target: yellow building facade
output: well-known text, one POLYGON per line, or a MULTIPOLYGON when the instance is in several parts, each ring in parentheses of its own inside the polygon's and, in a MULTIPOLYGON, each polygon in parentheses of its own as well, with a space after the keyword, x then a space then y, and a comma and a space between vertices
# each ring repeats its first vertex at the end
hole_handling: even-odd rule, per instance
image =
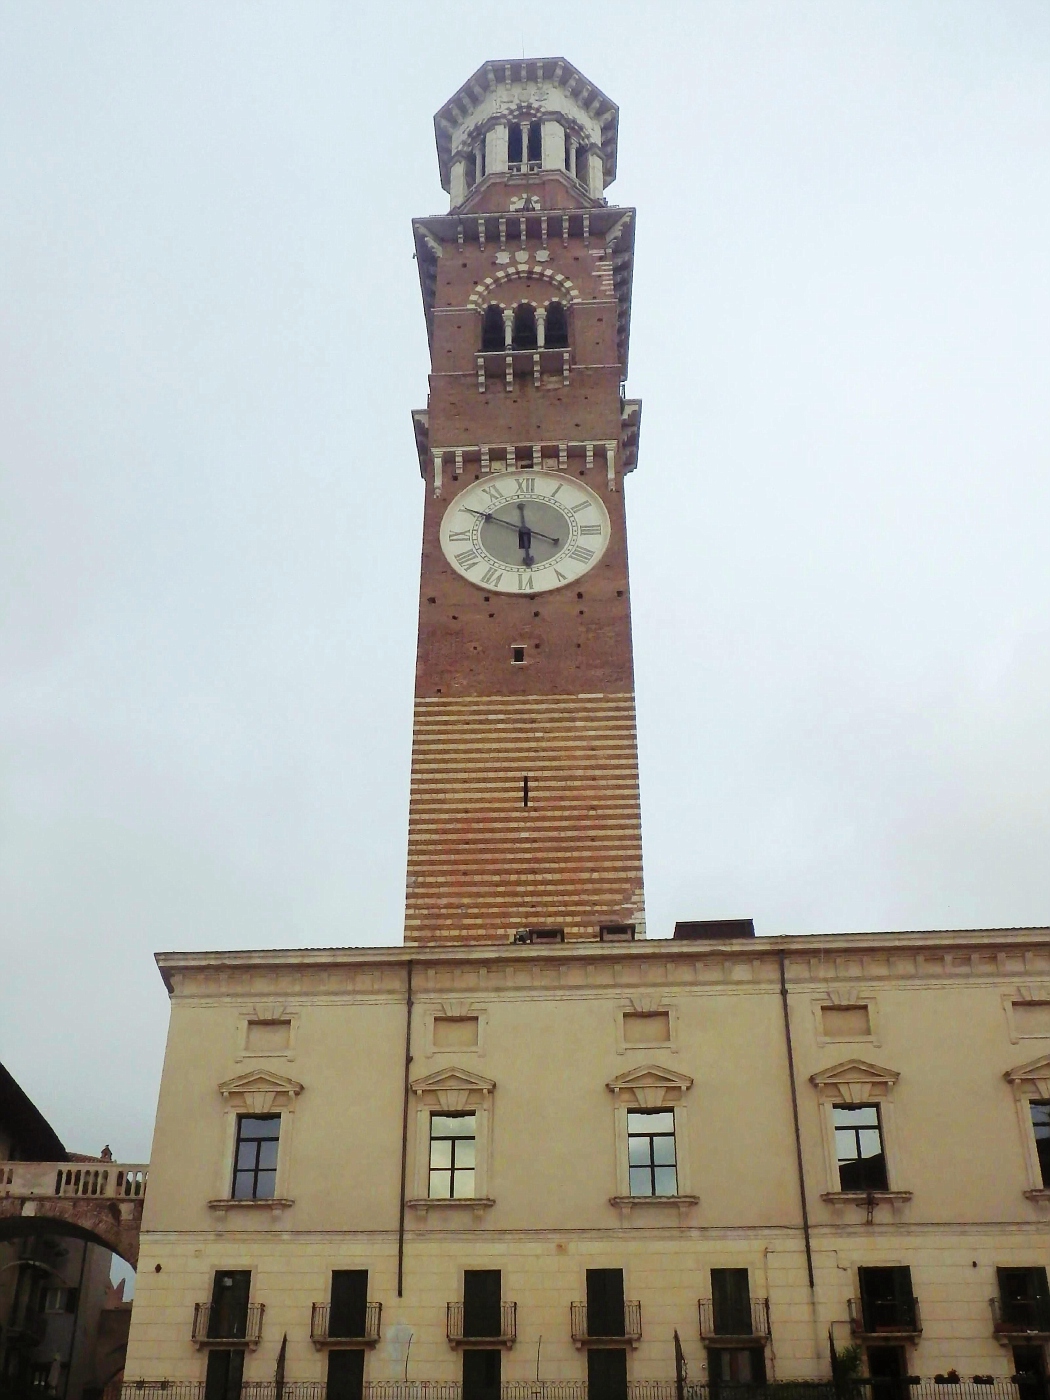
POLYGON ((704 1379, 732 1353, 760 1351, 768 1378, 826 1376, 830 1344, 901 1349, 909 1373, 1015 1374, 1014 1346, 1041 1347, 1047 1330, 1037 1278, 1047 1264, 1049 1195, 1039 1157, 1039 1105, 1050 1099, 1050 939, 1046 930, 771 939, 681 939, 612 945, 163 955, 159 961, 173 998, 126 1376, 203 1380, 210 1341, 192 1336, 196 1305, 209 1305, 223 1270, 247 1271, 255 1337, 245 1347, 243 1379, 271 1379, 284 1336, 289 1377, 325 1380, 329 1345, 317 1335, 317 1308, 331 1305, 332 1271, 367 1270, 367 1302, 381 1304, 375 1345, 360 1343, 366 1380, 459 1380, 462 1346, 449 1334, 468 1270, 500 1270, 500 1302, 514 1304, 513 1335, 500 1338, 502 1380, 586 1379, 591 1338, 573 1334, 573 1304, 587 1303, 588 1270, 622 1270, 627 1329, 639 1334, 621 1342, 630 1380, 671 1378, 677 1329, 692 1379, 704 1379), (673 1118, 674 1189, 661 1195, 630 1175, 628 1131, 651 1114, 673 1118), (277 1121, 274 1189, 234 1199, 236 1128, 246 1117, 277 1121), (473 1116, 473 1176, 451 1200, 443 1166, 431 1170, 433 1125, 449 1115, 473 1116), (884 1154, 885 1182, 859 1187, 836 1114, 869 1108, 884 1154), (716 1335, 711 1270, 745 1270, 753 1317, 747 1331, 716 1335), (916 1304, 864 1319, 863 1269, 906 1269, 916 1304), (1001 1270, 1033 1271, 1030 1308, 1000 1296, 1001 1270), (797 1098, 800 1177, 791 1088, 797 1098))

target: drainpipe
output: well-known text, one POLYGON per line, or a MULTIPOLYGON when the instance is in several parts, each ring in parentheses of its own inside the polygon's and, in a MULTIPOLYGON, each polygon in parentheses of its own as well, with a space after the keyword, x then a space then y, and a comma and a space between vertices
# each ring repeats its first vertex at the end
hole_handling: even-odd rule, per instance
POLYGON ((790 1081, 797 1168, 809 1288, 813 1290, 815 1286, 808 1208, 800 1130, 798 1103, 787 989, 784 951, 779 952, 780 991, 782 1006, 786 1049, 790 1081))
POLYGON ((85 1271, 87 1252, 90 1246, 88 1242, 84 1240, 77 1289, 77 1294, 73 1320, 70 1345, 67 1360, 65 1383, 63 1389, 63 1400, 67 1399, 76 1346, 78 1326, 82 1304, 83 1280, 85 1271))
POLYGON ((398 1242, 397 1295, 401 1299, 403 1293, 407 1158, 407 1146, 410 1082, 412 1009, 413 1005, 412 991, 413 961, 407 960, 406 1018, 401 1153, 400 1176, 400 1196, 398 1242))

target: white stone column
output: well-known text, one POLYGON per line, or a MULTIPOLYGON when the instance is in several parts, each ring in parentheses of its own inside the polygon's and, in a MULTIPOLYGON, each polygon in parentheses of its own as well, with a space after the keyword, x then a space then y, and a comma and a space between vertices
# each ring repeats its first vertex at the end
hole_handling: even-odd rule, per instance
POLYGON ((452 159, 450 171, 450 203, 453 209, 464 201, 467 191, 465 173, 466 162, 463 153, 457 153, 452 159))
POLYGON ((488 130, 485 137, 486 145, 486 168, 489 173, 505 173, 508 165, 508 129, 506 124, 497 124, 488 130))
POLYGON ((570 136, 570 142, 569 173, 575 180, 576 176, 576 165, 577 159, 578 143, 575 137, 570 136))
POLYGON ((589 193, 595 197, 601 197, 604 190, 604 171, 602 154, 599 148, 593 147, 588 150, 587 163, 588 178, 587 185, 589 193))
POLYGON ((513 309, 504 309, 505 348, 509 349, 512 347, 514 314, 513 309))
POLYGON ((543 349, 545 345, 545 332, 546 310, 545 306, 537 309, 536 313, 537 345, 539 349, 543 349))
POLYGON ((559 170, 564 168, 564 129, 559 121, 545 118, 542 122, 542 170, 559 170))

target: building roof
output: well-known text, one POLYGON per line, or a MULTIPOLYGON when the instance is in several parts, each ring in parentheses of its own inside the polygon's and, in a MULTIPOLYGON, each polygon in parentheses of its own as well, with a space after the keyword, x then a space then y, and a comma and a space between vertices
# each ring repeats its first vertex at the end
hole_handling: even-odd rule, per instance
POLYGON ((39 1110, 2 1064, 0 1064, 0 1125, 10 1134, 12 1159, 17 1160, 50 1162, 67 1160, 67 1152, 57 1135, 39 1110))

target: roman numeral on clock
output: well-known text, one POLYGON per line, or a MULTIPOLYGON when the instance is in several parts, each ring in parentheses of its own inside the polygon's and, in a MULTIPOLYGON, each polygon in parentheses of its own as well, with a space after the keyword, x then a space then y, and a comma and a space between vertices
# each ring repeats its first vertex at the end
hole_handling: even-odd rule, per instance
POLYGON ((570 557, 581 562, 587 563, 594 557, 595 551, 583 546, 577 546, 571 553, 570 557))
POLYGON ((570 507, 570 509, 573 514, 578 514, 587 509, 591 509, 591 501, 584 500, 570 507))
POLYGON ((470 532, 467 530, 461 530, 459 531, 450 531, 448 537, 450 542, 455 542, 466 541, 470 539, 470 532))
POLYGON ((581 536, 587 535, 592 536, 600 536, 602 528, 600 524, 587 524, 579 527, 579 532, 581 536))
POLYGON ((485 574, 481 576, 480 583, 498 588, 503 575, 502 572, 491 567, 486 570, 485 574))
POLYGON ((455 556, 456 562, 463 571, 467 572, 481 562, 481 558, 473 549, 463 551, 455 556))
POLYGON ((503 492, 495 485, 489 485, 483 486, 482 491, 487 498, 490 505, 503 502, 506 498, 503 492))
POLYGON ((518 575, 518 591, 534 591, 534 582, 531 575, 522 576, 518 575))
POLYGON ((515 492, 515 496, 519 496, 529 494, 535 494, 535 477, 521 477, 516 484, 517 488, 515 492))

